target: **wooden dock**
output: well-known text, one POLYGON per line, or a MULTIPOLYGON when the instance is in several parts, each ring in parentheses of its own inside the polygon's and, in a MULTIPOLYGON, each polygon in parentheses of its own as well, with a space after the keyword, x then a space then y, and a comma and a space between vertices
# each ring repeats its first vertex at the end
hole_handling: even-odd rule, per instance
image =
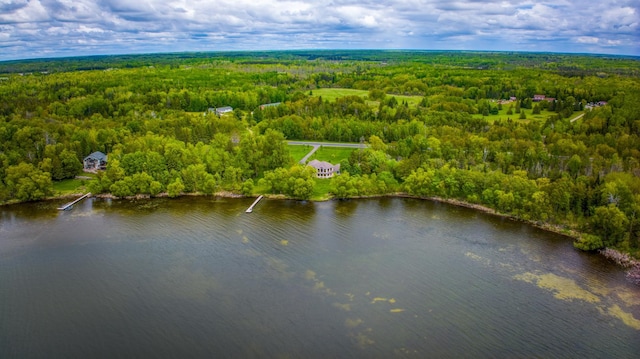
POLYGON ((74 204, 75 204, 88 197, 91 196, 91 193, 87 193, 81 197, 58 208, 58 210, 68 210, 72 208, 74 204))
POLYGON ((253 203, 245 212, 248 213, 252 213, 253 209, 263 197, 263 195, 260 195, 253 203))

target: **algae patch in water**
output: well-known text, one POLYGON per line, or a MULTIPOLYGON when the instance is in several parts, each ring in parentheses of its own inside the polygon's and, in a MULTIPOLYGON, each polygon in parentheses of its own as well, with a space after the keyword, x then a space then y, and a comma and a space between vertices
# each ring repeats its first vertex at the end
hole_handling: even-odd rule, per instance
POLYGON ((277 278, 286 279, 290 279, 296 276, 294 272, 289 271, 289 266, 283 260, 275 258, 265 258, 265 262, 269 270, 268 273, 274 274, 277 278))
POLYGON ((307 280, 315 280, 316 278, 316 273, 314 271, 310 270, 306 270, 304 277, 307 280))
POLYGON ((474 260, 487 266, 490 266, 491 264, 491 260, 484 258, 474 253, 470 252, 466 252, 465 255, 465 256, 474 260))
POLYGON ((363 320, 359 318, 354 319, 348 318, 345 321, 345 326, 352 329, 362 324, 363 322, 363 320))
POLYGON ((391 304, 397 303, 395 302, 397 301, 393 298, 388 299, 383 297, 376 297, 370 302, 373 304, 380 302, 387 302, 391 304))
POLYGON ((325 286, 324 282, 317 279, 316 273, 315 272, 311 270, 307 270, 304 275, 304 277, 306 280, 314 282, 313 291, 323 293, 327 295, 334 296, 337 294, 329 288, 325 287, 325 286))
POLYGON ((626 325, 637 330, 640 330, 640 320, 636 319, 632 314, 624 311, 618 305, 614 305, 607 310, 608 314, 621 320, 626 325))
POLYGON ((616 288, 615 291, 616 294, 626 305, 631 306, 640 306, 640 297, 636 296, 637 295, 626 288, 616 288))
POLYGON ((553 292, 555 297, 559 299, 571 301, 575 299, 593 303, 600 302, 600 298, 592 293, 579 286, 574 280, 556 275, 552 273, 538 274, 528 272, 514 276, 515 279, 534 284, 543 289, 553 292))
POLYGON ((332 304, 334 305, 333 306, 341 310, 346 311, 350 311, 351 309, 351 304, 345 304, 336 302, 332 304))
MULTIPOLYGON (((539 274, 529 272, 514 276, 515 279, 534 284, 543 289, 553 292, 556 298, 570 301, 575 299, 585 301, 591 303, 601 303, 596 307, 602 314, 611 316, 620 320, 626 325, 636 330, 640 330, 640 320, 636 319, 632 314, 624 311, 617 303, 609 307, 602 303, 600 297, 590 291, 584 289, 577 284, 574 280, 556 275, 551 273, 539 274)), ((634 302, 628 298, 623 298, 619 295, 620 299, 629 304, 634 302)))
MULTIPOLYGON (((355 342, 360 348, 364 348, 371 345, 375 343, 375 341, 373 340, 365 334, 361 332, 352 337, 354 338, 355 342)), ((366 331, 371 331, 370 328, 366 331)))

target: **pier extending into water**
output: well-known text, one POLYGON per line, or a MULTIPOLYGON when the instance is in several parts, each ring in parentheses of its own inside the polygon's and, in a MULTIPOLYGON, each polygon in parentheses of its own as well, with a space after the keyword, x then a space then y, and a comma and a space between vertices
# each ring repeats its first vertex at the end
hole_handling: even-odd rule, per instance
POLYGON ((253 203, 245 212, 248 213, 252 213, 253 209, 263 197, 263 195, 260 195, 253 203))
POLYGON ((58 210, 67 210, 72 208, 74 204, 75 204, 88 197, 91 196, 91 193, 87 193, 81 197, 58 208, 58 210))

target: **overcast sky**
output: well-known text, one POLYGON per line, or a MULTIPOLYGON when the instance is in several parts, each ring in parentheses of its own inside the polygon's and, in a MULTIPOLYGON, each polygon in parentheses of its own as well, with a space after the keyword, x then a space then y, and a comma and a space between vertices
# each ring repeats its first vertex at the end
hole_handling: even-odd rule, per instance
POLYGON ((510 0, 338 0, 332 1, 304 0, 35 0, 0 0, 0 60, 83 55, 197 51, 312 49, 397 49, 543 51, 640 55, 640 0, 589 1, 579 0, 510 0))

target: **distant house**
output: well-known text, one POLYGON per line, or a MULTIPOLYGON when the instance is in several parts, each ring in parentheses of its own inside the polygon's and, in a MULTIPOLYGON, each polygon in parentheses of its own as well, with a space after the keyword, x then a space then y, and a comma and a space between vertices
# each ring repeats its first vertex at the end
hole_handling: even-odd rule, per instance
POLYGON ((282 103, 280 102, 275 102, 277 103, 272 103, 264 104, 260 105, 260 109, 263 110, 268 107, 276 107, 280 105, 282 103))
POLYGON ((584 107, 584 109, 589 110, 593 109, 594 108, 601 107, 607 105, 607 102, 605 101, 600 101, 596 102, 591 102, 587 103, 584 107))
POLYGON ((223 107, 214 108, 210 108, 209 107, 208 112, 213 112, 217 115, 219 116, 225 113, 232 112, 233 110, 233 108, 229 106, 225 106, 223 107))
POLYGON ((545 95, 541 95, 538 94, 534 95, 534 96, 532 100, 535 102, 539 102, 545 100, 545 95))
POLYGON ((334 174, 340 174, 340 164, 334 165, 328 162, 315 160, 312 160, 307 164, 315 169, 316 169, 316 176, 319 178, 330 178, 334 176, 334 174))
POLYGON ((84 158, 83 163, 84 171, 93 171, 102 170, 106 169, 107 161, 107 155, 101 152, 96 151, 84 158))

